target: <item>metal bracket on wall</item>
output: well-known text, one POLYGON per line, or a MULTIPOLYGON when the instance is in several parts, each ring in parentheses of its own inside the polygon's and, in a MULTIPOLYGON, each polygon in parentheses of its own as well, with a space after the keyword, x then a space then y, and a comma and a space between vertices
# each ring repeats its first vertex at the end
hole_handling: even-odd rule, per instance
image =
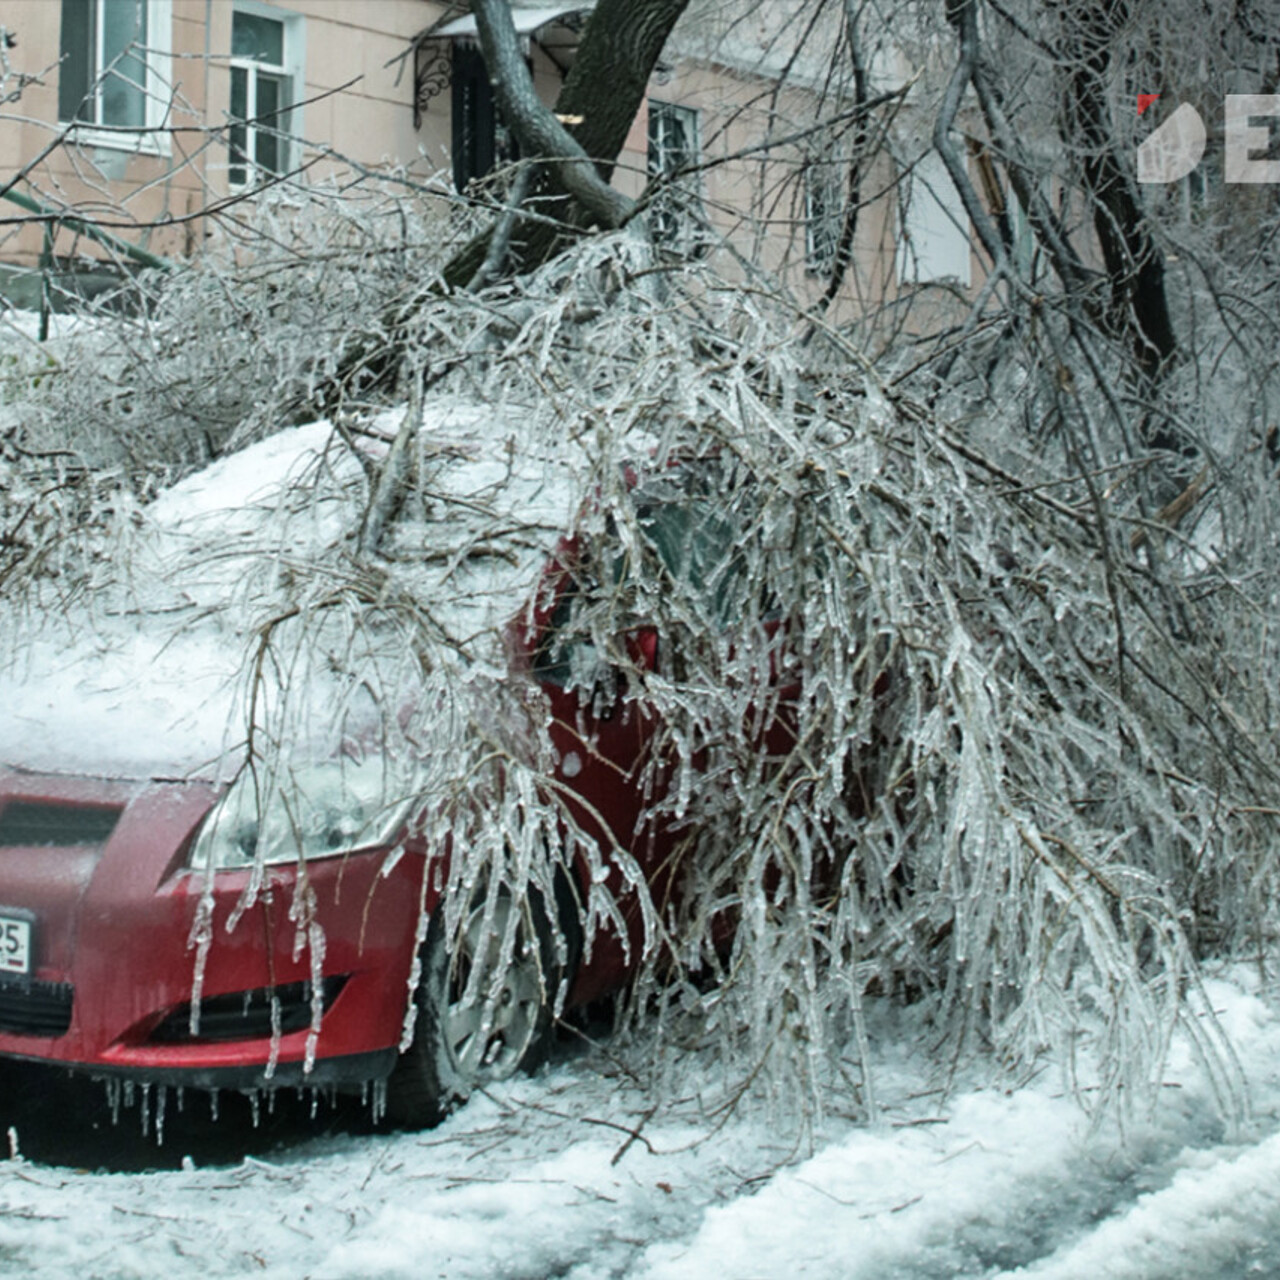
POLYGON ((415 47, 414 96, 414 128, 420 130, 423 115, 431 101, 445 90, 450 84, 452 63, 450 54, 452 41, 424 40, 415 47))

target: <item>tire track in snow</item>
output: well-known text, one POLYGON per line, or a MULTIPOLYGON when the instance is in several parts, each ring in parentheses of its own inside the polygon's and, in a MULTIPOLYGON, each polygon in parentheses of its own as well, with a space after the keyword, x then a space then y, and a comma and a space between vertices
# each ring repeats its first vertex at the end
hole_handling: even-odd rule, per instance
POLYGON ((1272 1134, 1251 1148, 1186 1153, 1186 1164, 1166 1187, 1140 1196, 1134 1204, 1107 1219, 1084 1237, 1029 1266, 1001 1274, 1000 1280, 1025 1277, 1041 1280, 1076 1280, 1084 1275, 1102 1280, 1213 1280, 1250 1275, 1280 1276, 1280 1134, 1272 1134))

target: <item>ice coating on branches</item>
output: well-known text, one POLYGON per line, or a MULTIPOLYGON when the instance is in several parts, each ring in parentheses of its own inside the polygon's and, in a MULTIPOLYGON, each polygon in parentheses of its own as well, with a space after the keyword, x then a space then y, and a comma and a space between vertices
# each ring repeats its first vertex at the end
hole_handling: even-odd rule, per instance
MULTIPOLYGON (((327 742, 331 759, 386 761, 387 798, 417 798, 423 843, 453 852, 443 877, 447 928, 459 928, 476 894, 554 899, 557 867, 580 868, 585 954, 632 917, 639 969, 629 1010, 655 1058, 686 1037, 715 1039, 725 1068, 784 1103, 821 1107, 826 1064, 853 1053, 868 1076, 864 1006, 885 997, 921 1004, 948 1056, 991 1051, 992 1062, 1028 1066, 1057 1044, 1085 1099, 1135 1097, 1158 1081, 1171 1030, 1195 1001, 1198 950, 1266 934, 1275 893, 1274 581, 1241 554, 1275 535, 1244 482, 1223 494, 1206 546, 1171 547, 1158 566, 1132 538, 1148 526, 1127 490, 1092 506, 1071 439, 1031 453, 1020 418, 1053 413, 1062 388, 1033 361, 997 372, 1019 391, 972 425, 960 391, 918 398, 856 354, 846 333, 797 331, 793 311, 760 293, 725 288, 710 266, 689 263, 663 299, 616 287, 617 244, 593 238, 548 270, 491 295, 427 298, 404 340, 406 377, 422 379, 424 417, 356 408, 290 438, 308 445, 291 459, 274 423, 245 419, 233 437, 247 452, 165 499, 95 483, 40 519, 91 533, 44 564, 24 562, 6 586, 7 678, 16 691, 68 641, 97 663, 138 629, 155 668, 210 627, 234 659, 203 758, 254 762, 265 815, 304 781, 290 753, 327 742), (671 835, 662 894, 648 891, 642 839, 620 831, 617 847, 588 838, 567 810, 545 695, 507 667, 502 624, 544 616, 556 594, 538 575, 571 527, 582 608, 570 618, 565 674, 575 728, 589 741, 593 721, 660 726, 632 779, 648 823, 671 835), (715 541, 706 522, 668 539, 646 494, 675 487, 677 509, 713 508, 732 532, 720 556, 672 554, 715 541), (402 438, 411 458, 375 546, 359 536, 385 462, 402 438), (239 483, 232 519, 199 523, 239 483), (254 488, 271 463, 281 481, 273 501, 254 488), (652 633, 657 659, 637 660, 638 632, 652 633)), ((1199 1028, 1226 1106, 1239 1103, 1239 1079, 1209 1018, 1199 1028)), ((1103 391, 1080 369, 1076 404, 1105 454, 1103 391)))

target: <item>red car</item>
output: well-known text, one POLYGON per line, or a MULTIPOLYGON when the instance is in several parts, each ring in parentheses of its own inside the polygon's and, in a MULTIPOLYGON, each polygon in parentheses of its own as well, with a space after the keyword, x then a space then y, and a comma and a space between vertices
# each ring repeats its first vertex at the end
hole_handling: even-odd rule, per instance
MULTIPOLYGON (((578 963, 577 910, 590 888, 585 862, 556 881, 556 904, 473 888, 452 946, 438 909, 447 849, 431 848, 416 830, 416 801, 371 816, 359 812, 366 773, 377 773, 376 755, 361 763, 323 764, 296 780, 294 810, 277 821, 260 813, 255 777, 246 770, 229 789, 201 781, 80 777, 8 768, 0 772, 0 1055, 65 1065, 93 1076, 212 1088, 387 1082, 387 1112, 400 1124, 427 1123, 476 1083, 508 1075, 535 1057, 549 1030, 552 1004, 563 977, 567 1007, 597 998, 625 982, 636 949, 609 935, 595 938, 589 963, 578 963), (563 931, 561 947, 548 934, 553 917, 563 931), (504 968, 500 990, 481 981, 504 968), (344 804, 333 805, 336 785, 346 788, 344 804), (410 992, 417 1012, 406 1035, 410 992)), ((582 544, 567 538, 545 568, 534 600, 507 629, 510 679, 538 688, 549 703, 558 778, 577 826, 608 848, 626 849, 650 875, 666 862, 671 837, 640 814, 656 797, 639 784, 658 721, 634 699, 620 715, 618 696, 585 670, 598 659, 577 618, 585 598, 582 544)), ((676 482, 638 498, 639 526, 674 571, 697 574, 726 552, 731 533, 708 498, 693 498, 676 482)), ((638 626, 622 640, 633 662, 654 669, 660 662, 656 632, 638 626)))

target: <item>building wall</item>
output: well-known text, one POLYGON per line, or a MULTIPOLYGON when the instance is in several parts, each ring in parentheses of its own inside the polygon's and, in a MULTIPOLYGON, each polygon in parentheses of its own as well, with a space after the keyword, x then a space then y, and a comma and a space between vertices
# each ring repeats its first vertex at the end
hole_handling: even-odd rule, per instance
MULTIPOLYGON (((129 241, 171 257, 197 252, 211 227, 203 212, 226 201, 232 193, 224 128, 230 110, 232 13, 237 6, 286 19, 300 40, 301 105, 296 111, 292 130, 301 140, 292 161, 304 169, 297 181, 316 184, 346 173, 352 162, 374 169, 404 166, 416 180, 451 168, 452 96, 447 84, 425 106, 415 129, 413 38, 447 13, 444 0, 148 0, 170 15, 172 56, 166 68, 164 126, 138 148, 136 135, 59 139, 58 96, 62 0, 5 0, 0 20, 19 40, 10 63, 33 79, 0 119, 0 175, 13 176, 26 164, 31 170, 17 187, 58 208, 74 208, 129 241)), ((803 132, 817 121, 817 99, 802 77, 780 92, 765 63, 693 55, 661 66, 650 84, 650 100, 677 104, 697 111, 701 157, 709 166, 690 181, 700 193, 711 238, 725 237, 741 257, 785 282, 804 306, 820 298, 828 277, 807 258, 804 165, 813 148, 807 140, 776 145, 769 141, 803 132)), ((921 290, 899 286, 897 173, 883 152, 865 173, 854 258, 830 318, 842 321, 921 290)), ((41 252, 43 228, 12 204, 0 203, 0 261, 34 264, 41 252)), ((637 196, 647 183, 649 109, 644 104, 619 159, 614 184, 637 196)), ((530 65, 543 101, 554 101, 571 48, 546 48, 547 33, 528 43, 530 65)), ((101 256, 102 250, 64 225, 52 245, 57 256, 101 256)), ((432 47, 447 57, 452 46, 442 40, 432 47)), ((956 297, 975 273, 965 270, 956 297)))
MULTIPOLYGON (((663 68, 650 83, 649 99, 638 116, 620 157, 615 185, 638 197, 648 180, 649 102, 671 103, 696 110, 701 156, 707 167, 692 182, 699 190, 712 241, 723 237, 739 255, 791 289, 801 305, 811 305, 823 294, 828 276, 808 262, 805 167, 820 141, 820 134, 777 145, 777 141, 810 131, 818 118, 814 96, 801 86, 778 92, 774 83, 749 71, 691 59, 663 68)), ((888 155, 879 154, 863 175, 862 188, 867 205, 860 210, 852 260, 831 318, 839 322, 897 294, 894 252, 897 224, 893 165, 888 155)), ((744 269, 726 257, 724 266, 731 274, 744 269)), ((840 170, 842 189, 847 170, 840 170)))
MULTIPOLYGON (((163 254, 193 253, 205 233, 199 211, 229 195, 227 148, 217 131, 225 124, 230 103, 231 20, 237 0, 170 0, 172 58, 169 62, 163 130, 149 133, 141 148, 136 136, 69 138, 31 166, 19 189, 52 206, 76 208, 127 239, 163 254)), ((411 38, 442 14, 445 5, 429 0, 249 0, 256 11, 297 19, 303 47, 301 106, 293 127, 302 142, 295 157, 311 183, 344 171, 346 157, 370 167, 408 165, 424 171, 442 158, 448 138, 430 126, 421 133, 414 130, 411 38)), ((58 102, 61 7, 59 0, 6 0, 0 21, 19 41, 9 58, 14 70, 35 78, 6 112, 0 132, 0 173, 8 181, 59 138, 58 102)), ((0 202, 0 260, 33 262, 41 250, 42 230, 18 207, 0 202)), ((65 227, 56 233, 56 253, 99 252, 65 227)))

